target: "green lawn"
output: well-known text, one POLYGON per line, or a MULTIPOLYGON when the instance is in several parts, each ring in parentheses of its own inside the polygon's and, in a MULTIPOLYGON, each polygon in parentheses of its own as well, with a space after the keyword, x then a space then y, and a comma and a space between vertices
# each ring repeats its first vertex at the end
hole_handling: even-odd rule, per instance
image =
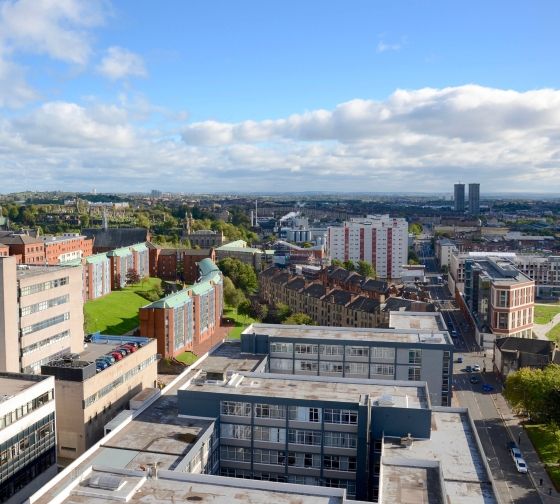
POLYGON ((161 285, 161 280, 157 278, 151 278, 143 283, 127 287, 119 291, 114 291, 110 294, 101 298, 86 302, 84 306, 84 314, 86 321, 86 332, 90 333, 98 331, 108 334, 119 335, 124 334, 134 329, 139 326, 138 315, 139 308, 150 303, 147 299, 140 294, 140 293, 149 291, 155 287, 161 285))
POLYGON ((188 365, 192 364, 198 360, 198 356, 192 352, 188 351, 185 352, 177 356, 176 359, 177 360, 184 363, 188 365))
POLYGON ((556 488, 560 488, 560 465, 558 461, 560 458, 560 447, 555 434, 550 427, 544 424, 537 424, 533 425, 526 425, 525 428, 535 448, 539 454, 541 461, 544 465, 556 488))
POLYGON ((560 324, 556 324, 551 330, 547 332, 546 336, 552 341, 560 341, 560 324))
POLYGON ((230 330, 228 336, 229 339, 239 339, 242 331, 252 323, 258 321, 251 317, 239 314, 238 313, 236 308, 226 306, 224 309, 223 317, 233 319, 235 323, 235 327, 230 330))
POLYGON ((534 312, 534 322, 538 324, 545 324, 549 323, 556 314, 560 313, 560 305, 535 305, 534 312))

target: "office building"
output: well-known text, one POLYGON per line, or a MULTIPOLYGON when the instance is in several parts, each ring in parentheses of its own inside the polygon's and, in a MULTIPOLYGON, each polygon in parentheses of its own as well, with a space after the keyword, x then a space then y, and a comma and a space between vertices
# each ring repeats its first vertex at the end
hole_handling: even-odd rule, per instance
POLYGON ((266 265, 272 262, 274 254, 274 250, 262 250, 258 248, 250 247, 247 244, 244 240, 238 240, 223 245, 216 248, 216 260, 219 261, 228 257, 231 257, 239 260, 254 267, 257 272, 262 270, 266 265))
POLYGON ((0 373, 0 502, 13 504, 22 502, 57 474, 56 458, 54 378, 16 373, 0 373))
POLYGON ((328 227, 327 247, 330 258, 345 261, 353 261, 364 260, 372 264, 379 278, 399 279, 402 275, 402 266, 408 264, 408 222, 402 218, 392 218, 387 215, 377 215, 364 218, 355 218, 345 222, 342 227, 328 227))
POLYGON ((83 346, 83 283, 81 266, 45 266, 17 265, 15 256, 0 258, 0 371, 32 373, 39 373, 41 365, 67 353, 81 352, 83 346))
POLYGON ((338 327, 296 326, 269 324, 252 324, 241 335, 242 352, 268 355, 268 370, 272 373, 368 379, 397 380, 423 380, 429 385, 431 404, 447 406, 451 405, 453 346, 441 313, 390 312, 390 329, 354 329, 338 327))
POLYGON ((141 503, 156 500, 162 503, 196 501, 204 504, 248 502, 267 503, 336 504, 355 498, 387 504, 408 504, 412 502, 452 502, 456 504, 497 504, 495 484, 473 422, 467 409, 436 407, 431 404, 426 384, 419 382, 265 374, 267 356, 241 353, 240 343, 227 342, 188 369, 171 384, 135 410, 126 411, 107 426, 107 435, 32 497, 34 504, 95 504, 115 500, 141 503))
POLYGON ((41 366, 41 374, 55 376, 57 421, 58 457, 63 460, 77 458, 104 435, 104 426, 124 409, 128 409, 128 401, 144 389, 157 387, 156 341, 147 338, 98 335, 94 337, 85 350, 72 358, 55 360, 41 366), (96 360, 114 352, 116 347, 127 342, 134 342, 140 345, 138 349, 125 355, 104 369, 96 369, 96 360))
POLYGON ((454 210, 457 212, 465 212, 465 184, 458 183, 454 185, 454 210))
POLYGON ((535 282, 521 272, 508 260, 495 257, 482 257, 465 259, 465 275, 464 298, 464 302, 475 328, 477 340, 481 346, 493 347, 494 339, 510 336, 514 337, 531 338, 532 334, 534 310, 535 282))
POLYGON ((480 212, 480 184, 476 183, 470 183, 469 186, 468 200, 469 204, 469 213, 477 216, 480 212))
POLYGON ((224 337, 219 330, 223 308, 223 286, 222 275, 219 269, 210 259, 206 258, 199 262, 200 278, 197 283, 141 308, 139 312, 140 324, 140 333, 145 336, 158 339, 158 352, 166 357, 174 357, 186 351, 191 351, 198 355, 203 354, 224 337))

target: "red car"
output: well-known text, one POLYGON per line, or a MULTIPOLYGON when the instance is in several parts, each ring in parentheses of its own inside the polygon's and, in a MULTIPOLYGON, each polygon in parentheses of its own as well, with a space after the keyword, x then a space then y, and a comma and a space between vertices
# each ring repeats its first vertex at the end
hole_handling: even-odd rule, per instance
POLYGON ((114 351, 110 353, 115 359, 117 361, 119 361, 123 359, 123 357, 121 353, 117 351, 114 351))

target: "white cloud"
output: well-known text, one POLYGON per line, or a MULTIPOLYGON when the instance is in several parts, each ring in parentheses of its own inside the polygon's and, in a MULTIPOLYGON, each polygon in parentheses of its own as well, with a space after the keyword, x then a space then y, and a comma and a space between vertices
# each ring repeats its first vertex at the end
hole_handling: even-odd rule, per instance
POLYGON ((384 34, 379 34, 379 41, 376 47, 376 53, 393 52, 397 52, 401 50, 406 44, 407 38, 403 36, 398 42, 387 42, 384 40, 385 36, 384 34))
POLYGON ((139 55, 120 47, 110 47, 97 68, 98 72, 112 80, 118 80, 130 76, 145 77, 147 74, 143 59, 139 55))
POLYGON ((455 180, 481 180, 483 191, 560 192, 560 90, 546 89, 522 92, 467 85, 440 89, 397 90, 383 101, 357 99, 338 105, 331 110, 321 109, 269 120, 232 123, 213 121, 193 123, 184 127, 182 138, 177 138, 173 129, 162 129, 158 120, 135 115, 127 98, 119 105, 90 102, 87 106, 64 102, 50 102, 20 117, 0 120, 0 176, 3 191, 31 188, 52 189, 88 189, 129 191, 156 188, 177 191, 295 191, 310 190, 353 191, 450 191, 455 180))

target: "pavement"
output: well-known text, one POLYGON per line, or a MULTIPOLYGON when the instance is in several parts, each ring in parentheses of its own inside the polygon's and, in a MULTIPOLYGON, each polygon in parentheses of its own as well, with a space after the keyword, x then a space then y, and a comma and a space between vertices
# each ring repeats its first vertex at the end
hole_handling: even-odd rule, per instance
MULTIPOLYGON (((548 340, 546 335, 552 328, 560 323, 560 312, 553 317, 549 323, 545 324, 534 324, 533 329, 533 333, 540 339, 548 340)), ((549 305, 543 305, 546 306, 551 306, 549 305)))

